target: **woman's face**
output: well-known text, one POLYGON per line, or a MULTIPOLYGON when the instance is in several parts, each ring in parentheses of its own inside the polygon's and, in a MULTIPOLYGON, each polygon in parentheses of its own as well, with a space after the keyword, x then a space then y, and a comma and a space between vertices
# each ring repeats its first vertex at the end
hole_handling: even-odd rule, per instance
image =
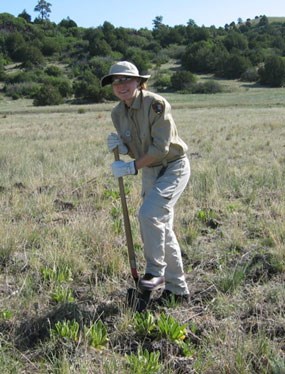
POLYGON ((136 94, 136 90, 138 89, 139 82, 139 78, 133 77, 129 77, 121 75, 117 75, 113 77, 112 86, 114 95, 120 100, 125 102, 126 105, 130 106, 136 94))

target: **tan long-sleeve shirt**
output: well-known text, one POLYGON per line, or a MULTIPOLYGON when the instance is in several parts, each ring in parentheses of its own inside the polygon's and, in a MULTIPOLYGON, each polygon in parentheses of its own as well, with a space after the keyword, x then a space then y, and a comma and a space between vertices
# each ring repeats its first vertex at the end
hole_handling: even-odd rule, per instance
POLYGON ((139 159, 147 153, 155 158, 155 162, 150 166, 164 165, 185 155, 188 147, 178 135, 177 128, 171 113, 171 107, 167 100, 160 95, 144 90, 138 90, 136 97, 129 108, 122 101, 113 109, 111 114, 112 120, 117 131, 124 143, 128 146, 129 154, 132 158, 139 159))

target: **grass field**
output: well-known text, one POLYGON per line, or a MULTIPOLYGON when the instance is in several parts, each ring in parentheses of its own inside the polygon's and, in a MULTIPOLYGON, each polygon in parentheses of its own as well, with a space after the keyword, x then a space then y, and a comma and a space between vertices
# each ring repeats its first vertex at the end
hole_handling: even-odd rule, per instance
MULTIPOLYGON (((0 373, 203 373, 247 374, 254 373, 285 373, 285 287, 285 90, 261 88, 236 82, 223 82, 230 92, 216 95, 181 95, 167 94, 181 137, 188 143, 192 172, 191 181, 177 205, 175 227, 183 252, 184 263, 191 295, 190 306, 169 305, 165 307, 153 307, 141 317, 133 313, 125 306, 125 292, 133 283, 130 276, 117 181, 112 177, 110 167, 113 156, 106 151, 106 137, 113 129, 110 117, 111 103, 77 106, 33 107, 30 101, 8 101, 2 97, 0 101, 0 373)), ((140 176, 125 178, 133 236, 140 274, 145 270, 136 212, 140 201, 140 176)))

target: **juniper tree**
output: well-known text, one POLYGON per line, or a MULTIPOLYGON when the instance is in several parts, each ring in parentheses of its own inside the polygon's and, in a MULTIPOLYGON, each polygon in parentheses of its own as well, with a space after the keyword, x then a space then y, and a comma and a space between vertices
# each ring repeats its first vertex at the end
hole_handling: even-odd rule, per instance
POLYGON ((39 12, 41 20, 48 20, 49 16, 51 12, 50 6, 53 5, 44 0, 39 0, 37 5, 35 6, 34 10, 35 12, 39 12))

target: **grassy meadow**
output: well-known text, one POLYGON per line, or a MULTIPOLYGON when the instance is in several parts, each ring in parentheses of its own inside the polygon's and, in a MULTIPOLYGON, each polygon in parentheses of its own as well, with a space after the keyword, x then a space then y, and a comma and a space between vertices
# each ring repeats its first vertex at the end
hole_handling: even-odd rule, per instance
MULTIPOLYGON (((106 137, 113 129, 109 113, 114 103, 87 105, 64 105, 56 107, 33 107, 30 101, 8 101, 3 97, 0 101, 0 373, 9 373, 174 373, 215 373, 234 374, 267 373, 278 374, 285 373, 285 275, 285 89, 271 89, 235 82, 223 82, 229 92, 213 95, 183 95, 167 94, 181 136, 188 144, 192 171, 191 180, 176 208, 175 229, 183 251, 184 264, 191 295, 190 306, 179 306, 171 303, 166 307, 152 306, 147 314, 136 315, 125 306, 126 289, 134 285, 130 275, 117 181, 112 177, 110 166, 114 156, 107 151, 106 137)), ((139 273, 144 272, 144 261, 136 213, 140 202, 140 176, 124 178, 139 273)))

